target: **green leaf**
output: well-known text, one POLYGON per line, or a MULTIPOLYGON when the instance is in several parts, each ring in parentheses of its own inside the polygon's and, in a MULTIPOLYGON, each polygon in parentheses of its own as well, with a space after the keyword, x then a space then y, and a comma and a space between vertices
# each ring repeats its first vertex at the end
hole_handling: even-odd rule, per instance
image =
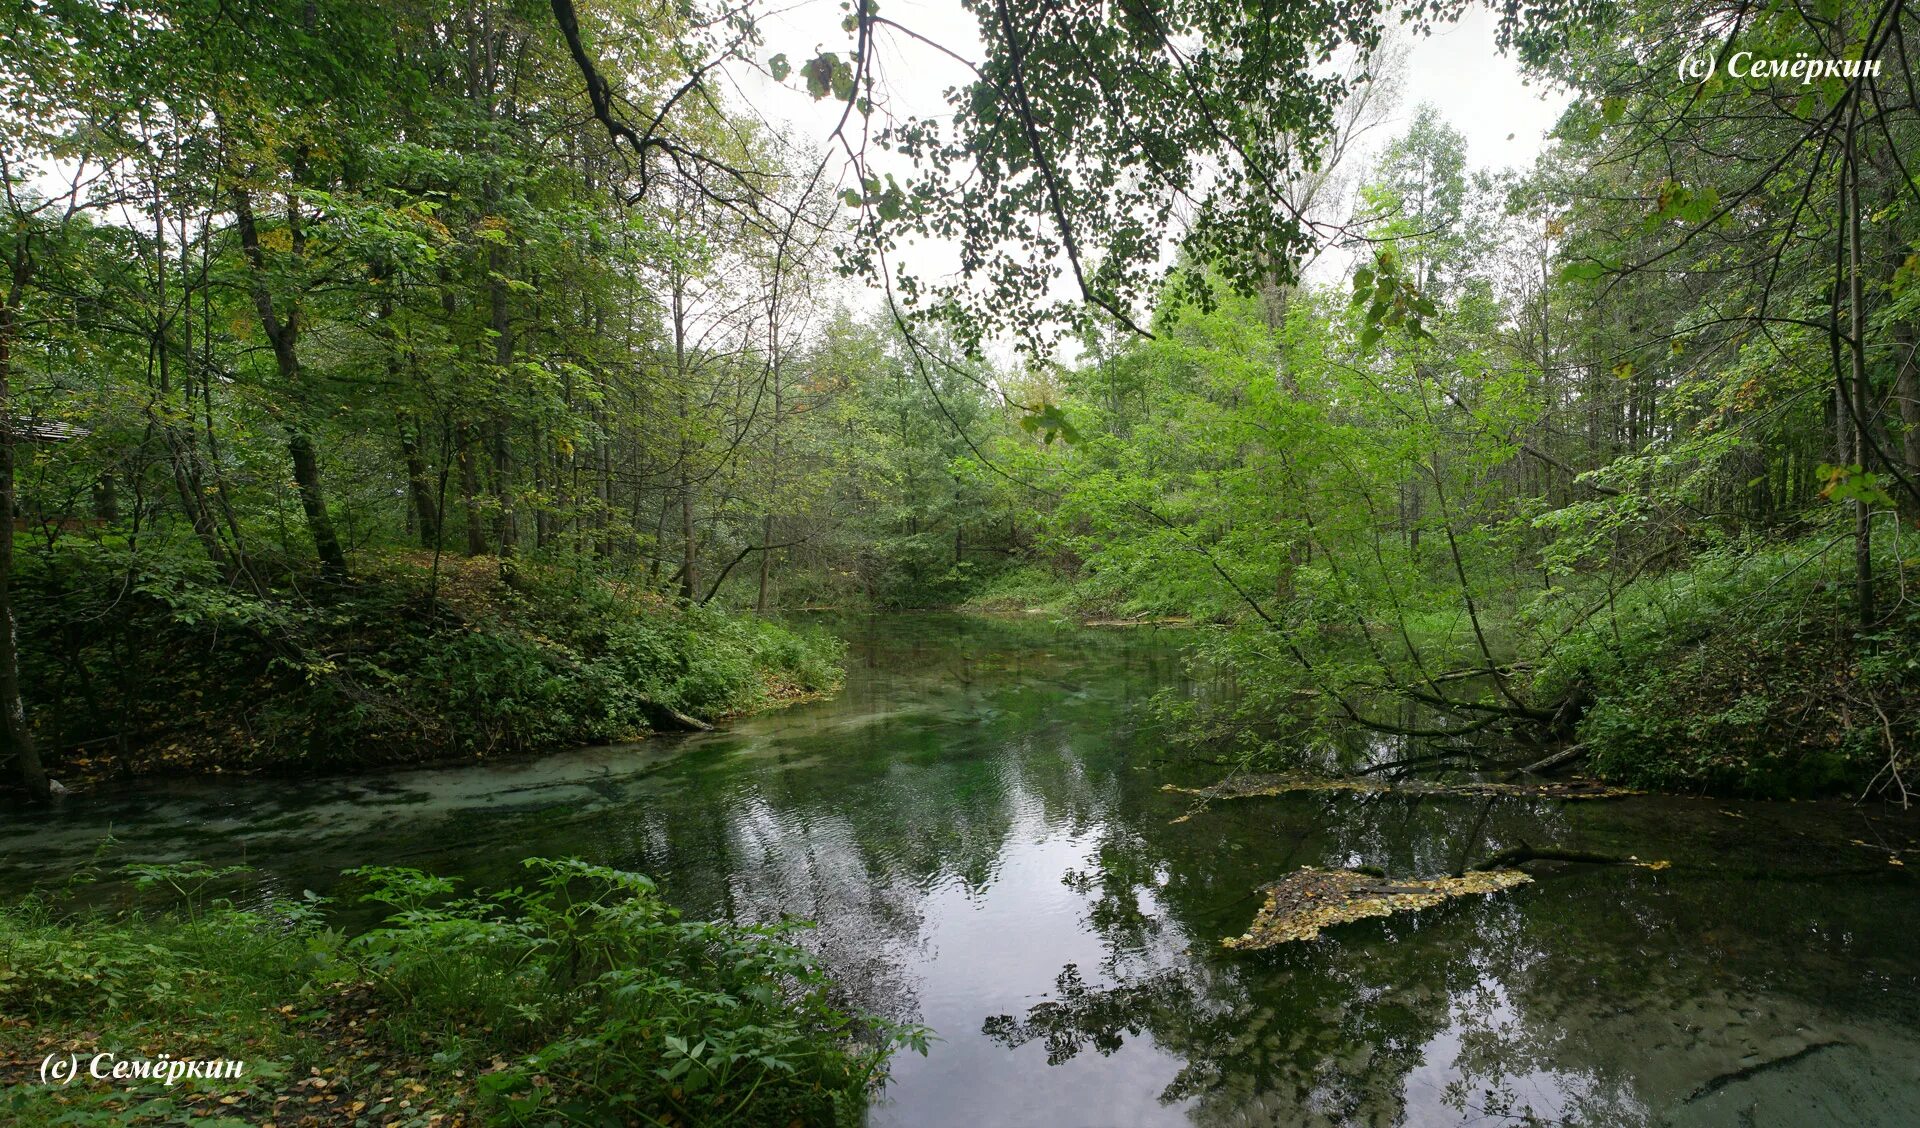
POLYGON ((822 100, 832 93, 835 71, 841 64, 836 52, 823 52, 803 65, 802 72, 809 95, 816 100, 822 100))

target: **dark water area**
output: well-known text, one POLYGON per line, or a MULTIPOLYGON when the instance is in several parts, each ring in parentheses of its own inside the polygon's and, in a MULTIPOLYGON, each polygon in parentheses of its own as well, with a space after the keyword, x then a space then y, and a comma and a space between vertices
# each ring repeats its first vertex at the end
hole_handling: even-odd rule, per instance
POLYGON ((1519 842, 1669 861, 1667 869, 1538 864, 1536 884, 1411 915, 1335 927, 1321 939, 1259 954, 1221 949, 1253 919, 1262 886, 1302 866, 1377 865, 1396 877, 1450 872, 1483 812, 1477 799, 1331 793, 1217 802, 1202 811, 1161 784, 1207 782, 1220 772, 1174 756, 1143 706, 1157 691, 1183 685, 1177 633, 918 614, 848 621, 849 684, 838 698, 748 719, 719 732, 514 762, 309 781, 182 779, 74 798, 50 813, 9 813, 0 827, 0 891, 57 883, 88 864, 194 858, 255 866, 245 898, 351 891, 338 871, 367 862, 419 866, 485 886, 518 883, 525 856, 577 856, 655 875, 668 898, 695 916, 819 921, 807 937, 859 1005, 933 1028, 932 1053, 899 1057, 873 1125, 1388 1125, 1541 1123, 1701 1125, 1920 1125, 1920 903, 1912 873, 1888 860, 1916 843, 1916 822, 1884 808, 1651 797, 1579 803, 1502 798, 1491 807, 1475 857, 1519 842))

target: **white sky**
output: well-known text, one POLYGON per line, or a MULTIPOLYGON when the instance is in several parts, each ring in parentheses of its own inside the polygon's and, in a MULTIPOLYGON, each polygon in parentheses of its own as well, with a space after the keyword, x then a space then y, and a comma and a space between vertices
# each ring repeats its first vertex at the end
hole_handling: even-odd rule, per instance
POLYGON ((1398 119, 1383 132, 1387 137, 1405 128, 1413 108, 1423 101, 1435 103, 1444 117, 1467 137, 1469 162, 1473 167, 1520 168, 1530 163, 1542 147, 1544 137, 1569 101, 1564 93, 1549 94, 1540 85, 1524 86, 1515 62, 1496 53, 1493 14, 1476 6, 1456 25, 1437 30, 1430 38, 1415 38, 1398 119))

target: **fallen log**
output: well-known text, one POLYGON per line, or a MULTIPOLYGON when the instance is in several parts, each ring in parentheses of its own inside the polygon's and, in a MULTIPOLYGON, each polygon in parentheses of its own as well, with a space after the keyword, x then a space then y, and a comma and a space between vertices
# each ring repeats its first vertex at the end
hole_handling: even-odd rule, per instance
POLYGON ((1589 750, 1585 744, 1575 744, 1569 747, 1519 769, 1517 774, 1542 774, 1584 757, 1589 750))
POLYGON ((1362 794, 1401 794, 1423 796, 1475 798, 1504 797, 1568 800, 1610 799, 1638 793, 1588 780, 1530 783, 1491 781, 1470 781, 1454 783, 1414 780, 1388 782, 1372 778, 1315 776, 1290 773, 1233 775, 1211 786, 1196 788, 1165 784, 1162 791, 1192 795, 1209 800, 1266 797, 1300 793, 1341 791, 1362 794))
POLYGON ((711 731, 714 725, 651 699, 641 699, 640 706, 647 718, 649 725, 656 731, 668 732, 711 731))

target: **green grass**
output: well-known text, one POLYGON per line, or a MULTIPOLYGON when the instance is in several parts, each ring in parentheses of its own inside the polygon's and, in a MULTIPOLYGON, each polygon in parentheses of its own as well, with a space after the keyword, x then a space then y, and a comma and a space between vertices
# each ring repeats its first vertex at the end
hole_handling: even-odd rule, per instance
POLYGON ((1025 564, 1000 573, 987 581, 964 602, 963 609, 997 612, 1039 610, 1064 614, 1075 606, 1075 589, 1071 580, 1061 577, 1052 569, 1040 565, 1025 564))

